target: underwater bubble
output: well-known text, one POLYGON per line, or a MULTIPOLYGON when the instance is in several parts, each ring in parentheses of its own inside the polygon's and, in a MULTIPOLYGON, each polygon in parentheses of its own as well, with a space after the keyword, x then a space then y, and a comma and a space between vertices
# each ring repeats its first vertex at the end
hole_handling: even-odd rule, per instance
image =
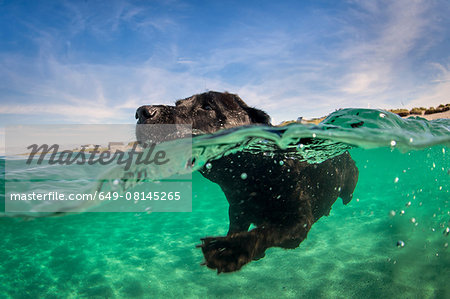
POLYGON ((284 161, 280 161, 279 163, 282 167, 284 165, 284 161))
POLYGON ((207 169, 211 169, 212 168, 212 164, 208 162, 206 165, 205 165, 207 169))
POLYGON ((405 214, 405 211, 403 210, 402 209, 400 213, 401 215, 405 214))
POLYGON ((407 204, 406 202, 406 206, 408 207, 411 206, 411 202, 410 200, 407 204))
POLYGON ((298 146, 297 144, 297 149, 300 150, 302 150, 304 146, 303 144, 299 144, 298 146))
POLYGON ((394 140, 393 139, 390 143, 390 144, 392 147, 396 146, 396 141, 394 140))
POLYGON ((386 115, 387 114, 381 113, 378 115, 382 118, 384 118, 386 115))
POLYGON ((448 248, 448 244, 447 241, 444 245, 444 248, 448 248))
POLYGON ((312 135, 313 138, 316 138, 317 135, 314 133, 312 135))
POLYGON ((445 236, 448 236, 450 232, 450 228, 448 227, 446 228, 445 229, 443 233, 445 236))
POLYGON ((413 217, 409 220, 413 223, 416 223, 416 219, 413 217))
POLYGON ((389 214, 392 218, 393 217, 396 215, 396 212, 393 210, 391 210, 389 214))
POLYGON ((396 183, 400 180, 399 179, 397 176, 394 180, 394 183, 396 183))
POLYGON ((246 173, 242 173, 241 175, 241 179, 243 179, 243 180, 247 179, 247 174, 246 173))
POLYGON ((399 248, 403 248, 405 245, 404 241, 400 240, 398 241, 397 242, 397 247, 399 248))
POLYGON ((113 185, 118 185, 120 181, 119 179, 114 179, 113 181, 113 185))

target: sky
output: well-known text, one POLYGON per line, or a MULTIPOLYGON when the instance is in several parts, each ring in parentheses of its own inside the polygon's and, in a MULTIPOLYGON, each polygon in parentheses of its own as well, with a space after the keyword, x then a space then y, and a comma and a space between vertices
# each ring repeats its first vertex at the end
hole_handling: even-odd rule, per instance
POLYGON ((134 116, 136 108, 145 104, 173 104, 176 100, 209 90, 226 91, 237 94, 250 105, 266 111, 274 124, 302 116, 308 118, 323 116, 340 108, 398 108, 427 107, 450 103, 450 0, 330 1, 180 1, 176 0, 146 1, 10 1, 0 0, 0 127, 19 124, 130 124, 135 122, 134 116))

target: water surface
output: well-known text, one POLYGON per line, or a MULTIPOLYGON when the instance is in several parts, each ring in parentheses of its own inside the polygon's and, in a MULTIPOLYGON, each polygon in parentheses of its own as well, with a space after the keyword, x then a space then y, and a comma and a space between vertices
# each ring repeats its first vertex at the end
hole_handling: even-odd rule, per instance
MULTIPOLYGON (((141 298, 176 297, 271 298, 276 297, 301 298, 449 298, 450 257, 448 245, 450 239, 446 230, 450 225, 449 193, 450 173, 450 120, 427 121, 419 118, 402 119, 392 114, 377 110, 350 109, 337 111, 318 126, 290 125, 282 128, 246 127, 193 139, 193 152, 196 159, 193 169, 193 192, 192 213, 84 213, 59 217, 26 218, 8 217, 0 218, 3 235, 0 245, 0 260, 1 298, 141 298), (225 235, 228 228, 228 205, 220 188, 202 177, 196 170, 209 161, 214 168, 214 158, 227 153, 244 150, 268 154, 281 149, 289 152, 287 156, 316 163, 349 149, 360 171, 358 184, 352 201, 344 207, 339 199, 333 207, 329 217, 323 217, 313 225, 306 240, 295 250, 272 248, 266 251, 266 257, 245 266, 238 272, 218 275, 200 264, 203 258, 201 251, 194 246, 206 235, 225 235)), ((48 168, 46 175, 51 176, 55 168, 48 168)))

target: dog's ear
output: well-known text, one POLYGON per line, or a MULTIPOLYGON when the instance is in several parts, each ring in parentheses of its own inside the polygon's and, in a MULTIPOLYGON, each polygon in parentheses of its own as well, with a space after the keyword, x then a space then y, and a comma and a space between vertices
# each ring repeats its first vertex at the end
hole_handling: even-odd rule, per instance
POLYGON ((255 108, 248 107, 247 109, 246 107, 246 112, 247 112, 250 118, 253 123, 257 123, 270 125, 270 116, 263 111, 255 108))

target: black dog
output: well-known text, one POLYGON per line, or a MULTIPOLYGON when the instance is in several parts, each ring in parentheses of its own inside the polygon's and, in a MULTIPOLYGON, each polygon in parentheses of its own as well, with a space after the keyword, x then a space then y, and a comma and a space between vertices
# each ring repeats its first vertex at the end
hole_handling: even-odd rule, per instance
MULTIPOLYGON (((265 250, 271 247, 296 248, 306 237, 313 223, 323 216, 329 214, 331 207, 339 196, 343 199, 344 204, 350 202, 358 177, 358 170, 355 163, 347 152, 318 164, 310 164, 287 158, 282 151, 271 156, 242 152, 225 156, 211 162, 212 167, 201 169, 202 176, 220 185, 229 203, 229 218, 230 222, 228 234, 224 237, 205 237, 199 246, 202 249, 208 268, 217 269, 218 273, 236 271, 249 262, 263 257, 265 250), (248 231, 251 224, 255 224, 256 228, 248 231)), ((201 133, 212 133, 220 130, 238 126, 255 124, 270 125, 270 118, 265 112, 248 106, 236 95, 226 93, 208 92, 177 101, 175 106, 141 106, 135 114, 139 124, 192 124, 193 129, 201 133)), ((145 134, 137 132, 139 140, 145 139, 145 134)))

